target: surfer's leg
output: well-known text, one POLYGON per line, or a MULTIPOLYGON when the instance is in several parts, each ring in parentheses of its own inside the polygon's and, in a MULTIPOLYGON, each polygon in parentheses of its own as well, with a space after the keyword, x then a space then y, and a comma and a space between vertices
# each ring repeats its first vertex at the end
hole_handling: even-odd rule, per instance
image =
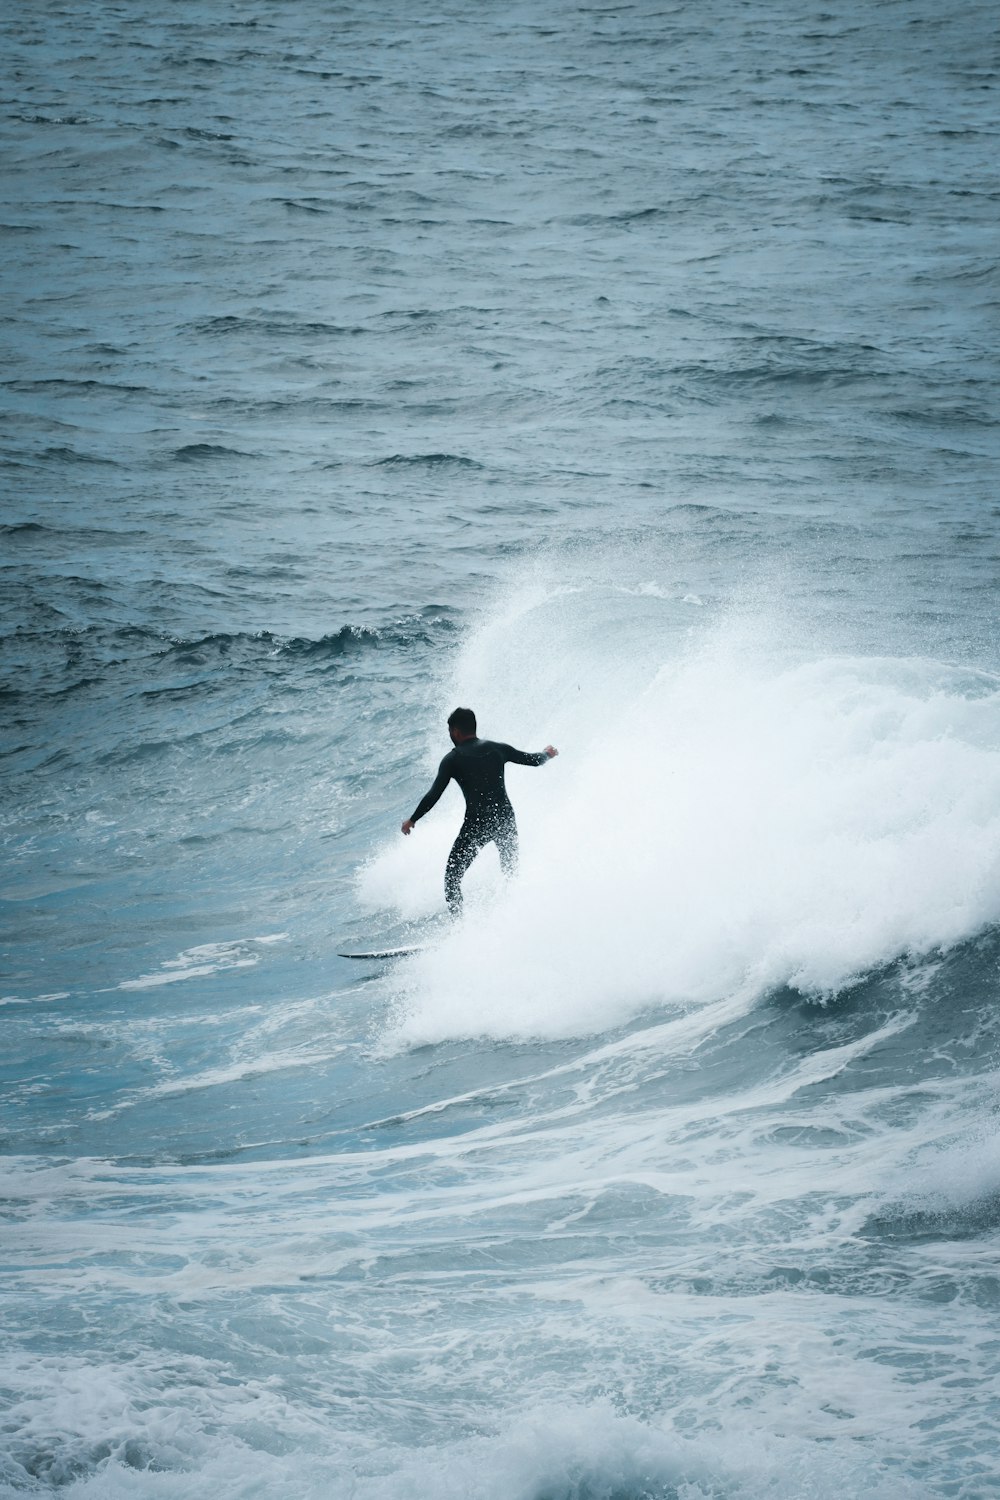
POLYGON ((502 872, 509 879, 516 875, 519 861, 519 848, 517 827, 513 815, 500 823, 496 833, 495 840, 499 853, 502 872))
POLYGON ((460 915, 462 907, 461 881, 484 842, 477 829, 472 825, 463 823, 448 858, 445 873, 445 895, 447 904, 453 916, 460 915))

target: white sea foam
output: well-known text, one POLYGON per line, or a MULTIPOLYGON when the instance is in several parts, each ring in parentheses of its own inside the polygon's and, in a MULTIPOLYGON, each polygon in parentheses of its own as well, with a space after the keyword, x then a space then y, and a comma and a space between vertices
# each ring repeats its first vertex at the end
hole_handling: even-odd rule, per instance
POLYGON ((359 1500, 408 1500, 432 1496, 445 1500, 584 1500, 615 1495, 660 1500, 754 1500, 764 1493, 782 1500, 850 1494, 880 1500, 917 1500, 923 1491, 884 1463, 880 1449, 825 1453, 785 1415, 778 1418, 779 1435, 765 1434, 736 1419, 709 1439, 676 1432, 668 1416, 644 1420, 619 1413, 603 1398, 580 1404, 553 1396, 530 1409, 509 1412, 492 1429, 423 1449, 373 1443, 342 1429, 327 1409, 315 1413, 291 1403, 278 1382, 252 1378, 232 1385, 224 1365, 205 1358, 178 1356, 142 1367, 44 1361, 9 1372, 28 1383, 13 1409, 21 1425, 5 1466, 10 1477, 23 1476, 25 1463, 76 1500, 159 1497, 163 1500, 260 1495, 299 1500, 347 1493, 359 1500))
POLYGON ((152 1099, 193 1092, 263 1077, 276 1072, 321 1065, 329 1062, 343 1053, 344 1046, 332 1047, 301 1048, 264 1054, 253 1059, 237 1061, 196 1072, 185 1073, 150 1086, 103 1109, 88 1111, 87 1119, 109 1119, 123 1110, 152 1099))
POLYGON ((286 934, 270 934, 255 938, 198 945, 184 951, 175 958, 163 962, 159 970, 119 983, 118 989, 128 991, 151 989, 208 975, 228 969, 252 967, 260 962, 260 955, 251 950, 259 945, 267 946, 284 940, 286 934))
MULTIPOLYGON (((785 983, 822 997, 896 957, 947 947, 1000 916, 1000 690, 993 679, 928 660, 809 653, 758 618, 720 622, 696 638, 647 612, 663 605, 647 599, 613 655, 604 648, 593 618, 602 598, 533 592, 473 637, 447 692, 480 708, 481 732, 535 748, 553 739, 562 755, 542 771, 508 769, 508 784, 519 815, 523 858, 518 881, 502 890, 490 849, 467 878, 468 914, 429 952, 407 964, 397 980, 403 1001, 396 1035, 411 1043, 467 1034, 556 1037, 597 1031, 623 1023, 649 1006, 691 1007, 742 990, 750 997, 785 983)), ((383 849, 363 878, 364 897, 416 918, 438 903, 443 862, 461 812, 460 795, 453 788, 410 838, 383 849)))
POLYGON ((1000 1129, 993 1108, 1000 1076, 995 1075, 983 1081, 991 1085, 989 1097, 972 1103, 979 1108, 960 1117, 944 1109, 939 1111, 940 1121, 937 1131, 933 1128, 937 1115, 931 1117, 930 1127, 925 1126, 925 1139, 913 1152, 909 1161, 903 1163, 894 1183, 891 1198, 894 1202, 932 1214, 943 1215, 1000 1199, 1000 1129))
POLYGON ((69 992, 64 991, 50 993, 27 997, 12 995, 0 996, 0 1006, 17 1005, 31 1005, 49 1003, 69 998, 69 992))

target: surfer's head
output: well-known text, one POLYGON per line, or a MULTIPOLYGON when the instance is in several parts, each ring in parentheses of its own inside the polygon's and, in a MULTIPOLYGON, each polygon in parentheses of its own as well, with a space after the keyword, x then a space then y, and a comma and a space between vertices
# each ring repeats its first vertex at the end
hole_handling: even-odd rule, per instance
POLYGON ((459 707, 452 712, 447 721, 451 739, 456 744, 468 739, 476 737, 477 729, 477 723, 474 711, 464 707, 459 707))

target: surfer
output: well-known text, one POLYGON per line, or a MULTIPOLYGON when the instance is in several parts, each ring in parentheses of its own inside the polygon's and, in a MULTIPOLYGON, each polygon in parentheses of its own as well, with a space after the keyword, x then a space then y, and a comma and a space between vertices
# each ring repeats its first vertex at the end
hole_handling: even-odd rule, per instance
POLYGON ((466 815, 447 861, 445 873, 445 897, 452 916, 460 915, 462 904, 461 880, 476 856, 487 843, 496 843, 503 872, 508 877, 517 872, 518 836, 514 813, 504 785, 504 768, 507 763, 538 767, 559 754, 553 745, 534 753, 520 751, 507 744, 478 738, 476 715, 470 708, 455 708, 448 720, 449 735, 455 747, 441 760, 436 779, 411 816, 402 823, 401 832, 408 837, 417 821, 436 804, 451 779, 456 780, 466 799, 466 815))

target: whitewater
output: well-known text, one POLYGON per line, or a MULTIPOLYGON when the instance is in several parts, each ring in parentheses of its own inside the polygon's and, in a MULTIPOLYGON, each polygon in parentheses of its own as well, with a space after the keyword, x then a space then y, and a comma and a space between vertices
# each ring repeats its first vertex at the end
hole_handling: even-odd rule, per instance
POLYGON ((979 1500, 1000 1493, 1000 634, 997 627, 997 21, 988 5, 751 3, 381 6, 45 3, 0 15, 4 128, 0 759, 0 1494, 90 1500, 804 1500, 979 1500), (506 773, 520 831, 520 872, 506 883, 492 848, 469 871, 461 923, 443 911, 443 867, 463 811, 454 786, 405 840, 399 833, 449 747, 445 720, 459 703, 474 707, 482 734, 559 758, 506 773), (342 952, 414 943, 421 951, 395 963, 356 963, 342 952))

